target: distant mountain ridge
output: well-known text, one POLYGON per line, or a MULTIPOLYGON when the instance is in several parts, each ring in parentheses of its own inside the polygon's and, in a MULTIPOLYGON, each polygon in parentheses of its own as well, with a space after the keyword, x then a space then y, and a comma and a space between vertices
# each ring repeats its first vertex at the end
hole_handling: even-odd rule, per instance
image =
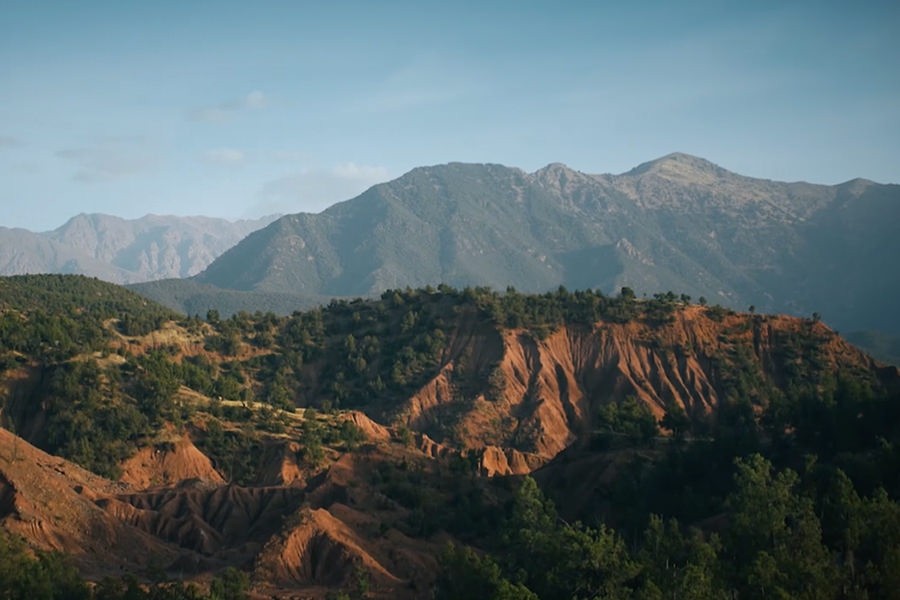
POLYGON ((626 285, 641 293, 673 290, 738 308, 798 314, 822 313, 835 327, 900 332, 900 317, 893 307, 900 294, 900 275, 893 261, 900 255, 900 241, 894 234, 894 224, 900 221, 900 187, 856 179, 836 186, 762 180, 735 174, 702 158, 676 152, 618 175, 581 173, 556 162, 533 173, 500 165, 455 163, 415 169, 395 180, 374 186, 356 198, 335 205, 319 214, 290 214, 253 233, 217 259, 194 279, 198 282, 235 290, 316 296, 366 296, 391 288, 435 285, 513 287, 525 291, 546 291, 561 285, 571 288, 597 288, 611 293, 626 285))
POLYGON ((284 314, 333 297, 375 296, 386 289, 433 285, 512 287, 535 293, 563 286, 573 289, 595 288, 611 294, 628 285, 640 295, 670 290, 735 308, 805 315, 818 311, 828 323, 847 332, 870 331, 900 335, 900 273, 895 264, 900 248, 894 224, 900 221, 900 186, 856 179, 837 185, 779 182, 742 176, 696 156, 675 152, 620 174, 588 174, 555 162, 532 173, 500 165, 454 163, 418 168, 317 214, 302 213, 234 223, 205 217, 145 217, 131 221, 105 215, 79 215, 54 231, 42 233, 0 228, 0 274, 55 272, 85 274, 131 286, 148 297, 191 314, 215 307, 227 314, 240 310, 271 310, 284 314))
POLYGON ((230 221, 215 218, 148 215, 130 220, 103 214, 79 214, 54 231, 37 233, 21 229, 0 228, 0 275, 39 273, 85 274, 120 284, 171 278, 189 277, 198 273, 223 252, 253 231, 272 222, 278 216, 271 216, 253 220, 230 221))

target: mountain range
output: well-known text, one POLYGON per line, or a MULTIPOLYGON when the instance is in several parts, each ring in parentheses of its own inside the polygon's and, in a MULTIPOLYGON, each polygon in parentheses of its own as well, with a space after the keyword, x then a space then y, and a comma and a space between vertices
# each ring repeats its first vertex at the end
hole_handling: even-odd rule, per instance
POLYGON ((742 176, 690 154, 673 153, 620 174, 586 174, 555 163, 532 173, 501 165, 452 163, 416 169, 317 214, 301 213, 233 223, 204 217, 147 217, 130 221, 104 215, 79 215, 58 229, 44 234, 0 228, 0 273, 48 272, 83 273, 114 282, 136 284, 133 290, 191 315, 214 307, 224 314, 260 310, 286 314, 333 298, 378 295, 387 289, 432 285, 511 287, 528 292, 590 288, 613 294, 628 286, 642 296, 670 290, 734 308, 810 316, 814 311, 840 330, 879 332, 867 337, 869 347, 882 346, 881 356, 897 354, 893 337, 900 333, 900 314, 893 308, 900 293, 900 277, 895 262, 900 246, 893 229, 900 220, 900 186, 856 179, 837 185, 779 182, 742 176))
POLYGON ((387 289, 431 285, 513 287, 531 293, 560 287, 615 292, 626 285, 642 295, 671 290, 736 308, 807 315, 817 311, 832 325, 845 329, 900 332, 900 314, 893 307, 900 293, 900 273, 895 264, 900 248, 894 229, 900 218, 900 187, 858 179, 835 186, 778 182, 737 175, 701 158, 675 152, 619 175, 590 175, 554 163, 533 173, 494 164, 451 164, 419 168, 317 214, 290 214, 249 235, 194 278, 195 282, 234 290, 313 296, 363 296, 377 294, 387 289))
POLYGON ((215 258, 253 231, 272 222, 276 216, 234 222, 211 217, 183 217, 150 215, 131 220, 103 214, 79 214, 55 230, 37 233, 22 229, 0 228, 0 275, 39 273, 83 274, 120 284, 170 278, 182 278, 198 274, 215 258))

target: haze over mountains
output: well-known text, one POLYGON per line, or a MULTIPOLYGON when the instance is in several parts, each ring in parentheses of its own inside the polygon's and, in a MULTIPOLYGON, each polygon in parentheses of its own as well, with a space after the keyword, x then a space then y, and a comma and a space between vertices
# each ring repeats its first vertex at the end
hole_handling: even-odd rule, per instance
POLYGON ((79 214, 55 230, 37 233, 21 229, 0 228, 0 276, 33 273, 65 273, 91 275, 107 281, 122 284, 177 277, 187 277, 197 274, 219 255, 251 232, 270 223, 276 216, 234 222, 212 217, 184 217, 149 215, 131 220, 103 214, 79 214))

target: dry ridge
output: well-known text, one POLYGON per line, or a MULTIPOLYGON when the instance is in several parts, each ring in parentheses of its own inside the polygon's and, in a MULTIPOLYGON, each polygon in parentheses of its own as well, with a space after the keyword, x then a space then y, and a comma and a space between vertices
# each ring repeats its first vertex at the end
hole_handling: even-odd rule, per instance
POLYGON ((466 324, 453 337, 467 342, 452 347, 439 373, 411 397, 400 412, 399 421, 443 444, 483 452, 483 470, 488 474, 529 473, 592 432, 599 407, 631 396, 645 404, 658 419, 675 405, 695 420, 713 411, 729 391, 728 380, 741 369, 758 377, 767 385, 783 388, 792 365, 814 359, 825 372, 846 369, 869 373, 886 383, 899 381, 897 368, 881 365, 843 339, 821 322, 791 317, 722 313, 698 305, 676 310, 670 322, 660 325, 637 321, 560 327, 542 339, 525 330, 508 329, 499 332, 466 324), (475 393, 470 392, 472 372, 490 375, 493 386, 482 383, 475 393), (815 340, 813 348, 805 348, 798 340, 815 340))

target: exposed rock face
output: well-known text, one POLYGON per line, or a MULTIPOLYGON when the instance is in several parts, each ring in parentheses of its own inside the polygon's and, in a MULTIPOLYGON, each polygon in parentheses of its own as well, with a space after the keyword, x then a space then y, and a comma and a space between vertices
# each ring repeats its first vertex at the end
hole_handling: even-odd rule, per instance
MULTIPOLYGON (((382 565, 383 557, 375 557, 380 553, 342 521, 323 509, 303 509, 294 517, 298 523, 279 538, 269 543, 263 551, 258 561, 258 569, 272 574, 271 583, 286 585, 301 583, 312 583, 325 586, 338 586, 348 581, 357 567, 361 567, 378 579, 380 584, 397 585, 401 582, 382 565)), ((342 511, 352 511, 347 507, 341 506, 342 511)))
MULTIPOLYGON (((113 516, 159 538, 183 548, 188 548, 202 555, 224 559, 235 552, 246 553, 279 530, 283 515, 296 509, 304 495, 301 489, 286 487, 254 488, 226 485, 211 487, 188 484, 174 488, 120 495, 99 502, 113 516)), ((243 556, 244 561, 253 557, 251 553, 243 556)))
POLYGON ((508 448, 504 450, 495 446, 486 446, 479 461, 480 472, 484 475, 489 477, 496 476, 522 474, 530 473, 546 463, 546 459, 539 455, 527 453, 508 448))
POLYGON ((346 416, 347 420, 357 427, 366 439, 373 442, 385 442, 391 439, 391 434, 389 429, 377 423, 360 411, 350 411, 346 416))
POLYGON ((165 562, 173 561, 180 553, 179 549, 168 545, 148 533, 110 515, 95 502, 97 498, 124 492, 126 486, 105 480, 62 459, 46 454, 4 429, 0 429, 0 526, 27 539, 35 547, 71 554, 79 565, 100 574, 116 572, 121 568, 136 570, 143 569, 151 558, 165 562))
POLYGON ((184 480, 195 479, 215 484, 226 483, 221 475, 217 472, 209 458, 201 452, 197 448, 189 438, 185 437, 175 442, 158 444, 141 450, 122 465, 121 481, 140 489, 152 487, 174 485, 184 480))
POLYGON ((659 326, 639 322, 599 323, 589 327, 563 327, 540 339, 520 330, 495 331, 476 331, 463 325, 457 335, 468 340, 467 352, 453 348, 439 373, 410 398, 398 417, 411 428, 423 431, 438 441, 484 452, 482 467, 487 474, 527 473, 588 436, 596 424, 597 411, 602 405, 632 396, 645 405, 659 419, 669 407, 681 407, 689 417, 699 418, 715 409, 728 391, 729 371, 744 370, 769 385, 781 388, 785 383, 785 346, 792 335, 816 339, 817 357, 825 369, 856 368, 874 373, 886 381, 898 381, 897 369, 881 366, 820 323, 788 317, 733 314, 714 319, 706 308, 695 306, 675 311, 672 322, 659 326), (467 370, 482 373, 499 371, 501 390, 484 389, 467 398, 462 390, 471 389, 471 382, 457 372, 460 362, 467 362, 467 370), (737 354, 743 363, 728 363, 737 354))
MULTIPOLYGON (((125 478, 131 482, 110 482, 64 460, 46 454, 4 429, 0 429, 0 527, 23 537, 36 548, 59 551, 72 556, 82 571, 90 576, 121 575, 121 571, 141 572, 151 564, 188 577, 229 566, 253 567, 254 578, 280 596, 287 590, 305 590, 314 598, 335 587, 348 585, 361 572, 379 597, 421 597, 412 589, 427 590, 437 570, 436 558, 442 547, 440 542, 411 538, 391 528, 374 537, 384 519, 383 510, 375 507, 376 496, 364 484, 374 464, 347 453, 308 485, 294 480, 286 485, 237 486, 223 483, 215 471, 206 471, 210 461, 185 438, 169 448, 143 452, 126 463, 125 478), (168 485, 160 485, 160 473, 168 473, 168 485), (139 489, 147 480, 156 487, 139 489), (176 482, 178 472, 186 477, 176 482)), ((378 453, 371 460, 384 460, 378 453)), ((362 423, 368 418, 356 415, 362 423)))

